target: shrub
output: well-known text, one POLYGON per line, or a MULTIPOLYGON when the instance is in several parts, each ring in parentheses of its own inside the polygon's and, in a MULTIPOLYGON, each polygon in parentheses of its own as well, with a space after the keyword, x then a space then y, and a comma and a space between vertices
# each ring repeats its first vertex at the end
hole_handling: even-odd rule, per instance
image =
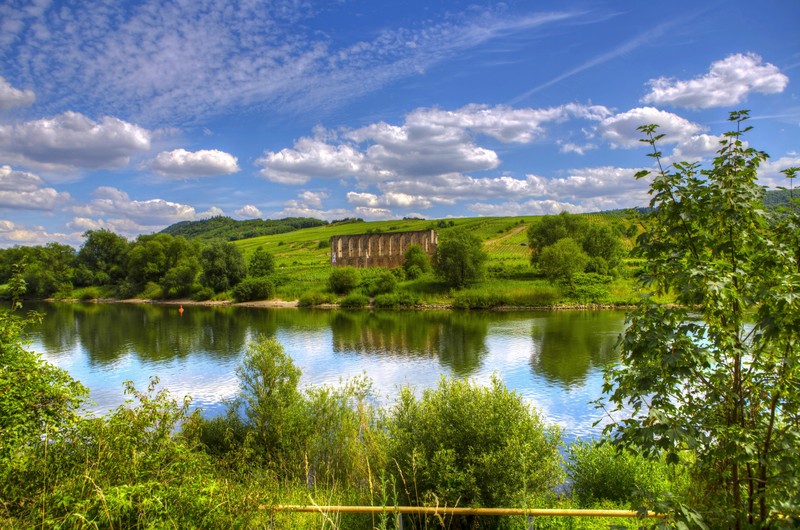
POLYGON ((331 291, 337 294, 347 294, 360 284, 360 274, 359 270, 353 267, 337 267, 332 269, 328 279, 328 285, 331 291))
POLYGON ((192 295, 192 300, 197 301, 205 301, 209 300, 213 298, 215 293, 211 288, 207 287, 203 287, 198 290, 192 295))
POLYGON ((397 286, 397 278, 390 270, 384 269, 378 273, 378 275, 370 280, 365 289, 368 295, 374 296, 393 292, 397 286))
POLYGON ((382 294, 376 296, 373 301, 374 307, 378 308, 409 309, 414 308, 418 303, 418 298, 415 294, 403 291, 405 292, 382 294))
POLYGON ((258 278, 247 278, 235 286, 232 293, 233 297, 236 302, 241 302, 257 300, 265 300, 273 297, 275 288, 273 282, 269 279, 260 277, 258 278))
POLYGON ((317 291, 310 291, 305 293, 304 293, 299 297, 298 304, 299 307, 311 307, 326 304, 334 303, 335 301, 334 297, 329 293, 324 293, 317 291))
MULTIPOLYGON (((543 496, 564 479, 559 452, 560 438, 558 429, 544 425, 537 412, 527 405, 518 393, 509 391, 497 377, 493 376, 489 387, 479 386, 468 381, 442 378, 436 389, 425 389, 419 399, 412 388, 404 387, 389 418, 390 460, 397 463, 396 475, 401 492, 404 484, 415 484, 414 497, 405 502, 418 503, 435 498, 438 505, 481 506, 489 507, 508 506, 529 502, 536 496, 543 496)), ((454 521, 464 527, 472 521, 454 521)))
POLYGON ((248 275, 252 277, 258 277, 267 276, 273 273, 275 269, 275 257, 262 246, 259 246, 250 257, 248 264, 248 275))
POLYGON ((538 258, 539 267, 544 276, 552 280, 560 279, 571 282, 574 274, 584 271, 589 261, 588 255, 583 251, 578 243, 573 238, 561 238, 553 244, 543 248, 538 258))
POLYGON ((86 287, 78 290, 78 298, 81 300, 94 300, 102 298, 102 293, 100 289, 96 287, 86 287))
POLYGON ((611 278, 594 273, 575 273, 572 282, 567 289, 567 296, 578 302, 585 303, 602 303, 608 300, 609 294, 608 284, 611 278))
POLYGON ((650 504, 656 499, 663 499, 666 494, 680 492, 680 477, 673 477, 667 465, 657 457, 647 458, 629 451, 620 451, 610 444, 591 441, 579 441, 570 445, 568 451, 567 473, 571 483, 572 497, 584 508, 605 501, 626 504, 635 509, 644 504, 650 504))
POLYGON ((141 293, 140 296, 145 299, 153 300, 162 298, 163 294, 161 287, 157 283, 150 281, 145 286, 145 287, 141 293))
POLYGON ((359 293, 352 293, 347 296, 340 302, 340 306, 344 308, 362 308, 369 305, 369 297, 363 294, 359 293))

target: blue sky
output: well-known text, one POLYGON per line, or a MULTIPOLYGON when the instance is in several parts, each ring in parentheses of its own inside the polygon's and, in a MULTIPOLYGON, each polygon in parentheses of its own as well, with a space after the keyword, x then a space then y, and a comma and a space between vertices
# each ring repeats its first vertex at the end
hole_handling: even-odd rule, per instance
POLYGON ((307 216, 330 220, 353 216, 374 220, 414 216, 430 218, 593 211, 647 204, 647 181, 635 181, 633 174, 650 163, 635 127, 656 122, 667 135, 661 148, 668 160, 708 160, 717 148, 729 111, 750 108, 754 128, 749 143, 772 156, 760 173, 763 185, 784 185, 780 169, 800 165, 800 2, 785 0, 705 2, 564 1, 496 2, 343 0, 328 2, 285 0, 230 3, 219 1, 64 2, 4 0, 0 5, 0 246, 43 244, 52 240, 79 246, 85 230, 107 228, 129 237, 157 231, 175 222, 225 214, 237 219, 307 216))

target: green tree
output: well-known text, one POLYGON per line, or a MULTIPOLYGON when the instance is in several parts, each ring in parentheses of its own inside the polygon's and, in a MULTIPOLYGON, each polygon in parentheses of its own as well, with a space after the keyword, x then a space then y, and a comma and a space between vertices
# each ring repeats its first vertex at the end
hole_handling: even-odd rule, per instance
POLYGON ((273 254, 267 251, 263 246, 259 246, 250 257, 248 264, 248 274, 253 277, 269 276, 275 271, 275 260, 273 254))
MULTIPOLYGON (((672 464, 686 458, 691 464, 694 495, 688 500, 696 511, 704 514, 708 525, 718 528, 763 528, 780 526, 779 512, 797 515, 800 505, 800 354, 800 247, 796 234, 800 221, 796 210, 784 214, 781 220, 770 219, 762 208, 763 188, 757 184, 757 168, 768 156, 746 145, 741 137, 749 128, 741 129, 748 112, 731 113, 736 130, 726 134, 711 168, 703 170, 697 163, 677 163, 663 170, 657 144, 656 125, 642 127, 659 168, 650 186, 652 212, 645 219, 645 232, 639 237, 636 255, 647 259, 640 276, 643 286, 653 293, 671 293, 678 304, 660 307, 647 300, 631 313, 621 343, 621 364, 606 373, 607 408, 625 413, 625 419, 614 420, 606 430, 617 444, 642 450, 647 456, 664 452, 672 464)), ((677 517, 691 512, 676 509, 677 517)), ((636 174, 640 179, 650 172, 636 174)))
POLYGON ((409 246, 406 250, 404 256, 403 268, 408 279, 415 279, 421 275, 431 270, 430 259, 420 245, 415 244, 409 246))
POLYGON ((219 240, 214 240, 207 244, 200 253, 200 263, 202 271, 200 277, 200 282, 203 286, 211 288, 216 292, 223 292, 233 287, 246 277, 246 264, 240 249, 232 243, 219 240))
POLYGON ((475 280, 482 278, 484 273, 484 266, 488 255, 484 252, 482 242, 475 234, 462 230, 458 230, 439 243, 433 259, 434 269, 438 277, 450 286, 460 288, 475 280))
POLYGON ((527 232, 529 248, 531 249, 531 260, 535 264, 539 255, 544 248, 554 244, 561 239, 566 238, 572 238, 579 241, 587 223, 582 217, 564 211, 557 215, 547 215, 540 218, 537 223, 531 224, 527 232))
POLYGON ((88 394, 88 390, 70 377, 67 372, 46 362, 37 354, 26 349, 22 334, 26 326, 38 320, 40 316, 33 314, 23 319, 13 313, 18 307, 18 301, 26 289, 22 265, 14 266, 10 280, 12 304, 11 310, 0 310, 0 498, 9 499, 4 488, 12 486, 6 478, 6 474, 10 472, 14 458, 13 452, 17 447, 39 442, 42 436, 51 431, 55 432, 71 425, 77 420, 78 407, 88 394))
POLYGON ((353 267, 336 267, 331 270, 328 280, 329 289, 336 294, 346 294, 357 287, 361 280, 359 270, 353 267))
POLYGON ((108 230, 102 229, 100 230, 90 230, 84 233, 85 241, 78 253, 77 260, 81 269, 80 273, 81 285, 117 285, 127 276, 126 264, 129 247, 128 240, 108 230))
POLYGON ((240 391, 232 408, 237 414, 241 411, 244 415, 243 422, 246 428, 252 432, 253 437, 250 441, 267 460, 273 460, 284 450, 293 444, 292 437, 293 414, 300 402, 301 395, 298 389, 298 385, 301 372, 286 353, 282 345, 273 338, 262 337, 248 345, 242 364, 237 370, 240 384, 240 391))
POLYGON ((589 257, 575 240, 569 237, 560 239, 555 243, 544 248, 541 252, 538 261, 541 272, 548 278, 552 280, 560 279, 571 282, 574 274, 584 270, 589 261, 589 257))

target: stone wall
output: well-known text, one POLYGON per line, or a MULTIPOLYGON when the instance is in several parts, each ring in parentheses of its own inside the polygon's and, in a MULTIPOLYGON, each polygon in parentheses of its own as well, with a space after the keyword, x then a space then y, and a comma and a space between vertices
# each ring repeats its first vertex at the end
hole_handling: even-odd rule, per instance
POLYGON ((384 267, 390 268, 402 265, 406 249, 413 244, 419 245, 430 257, 435 252, 438 242, 438 234, 432 230, 424 230, 411 232, 379 233, 335 236, 331 237, 331 266, 384 267))

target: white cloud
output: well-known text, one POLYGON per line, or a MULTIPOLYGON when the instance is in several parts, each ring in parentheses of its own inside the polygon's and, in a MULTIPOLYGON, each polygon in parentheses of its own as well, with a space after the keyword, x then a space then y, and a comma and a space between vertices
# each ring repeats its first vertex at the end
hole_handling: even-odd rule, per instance
POLYGON ((475 203, 471 204, 466 208, 478 215, 485 216, 508 216, 531 215, 553 215, 565 211, 572 213, 580 213, 586 211, 582 206, 576 205, 568 202, 546 199, 542 200, 533 200, 521 202, 515 202, 511 201, 498 204, 486 203, 475 203))
POLYGON ((764 63, 761 57, 752 53, 731 55, 724 59, 713 63, 707 73, 700 77, 685 81, 662 77, 650 80, 651 91, 641 99, 643 103, 670 105, 692 108, 729 107, 745 100, 748 94, 754 92, 765 94, 782 93, 789 81, 788 77, 780 72, 778 68, 770 63, 764 63))
POLYGON ((264 168, 259 173, 270 181, 287 184, 304 184, 313 177, 332 178, 349 178, 364 173, 364 155, 352 146, 344 144, 338 146, 334 146, 315 138, 303 137, 296 141, 292 149, 286 148, 276 152, 266 152, 264 157, 258 159, 256 163, 264 168))
POLYGON ((656 133, 666 135, 659 142, 663 144, 682 143, 701 133, 703 129, 700 125, 692 122, 675 114, 650 107, 640 107, 606 118, 598 126, 598 130, 601 136, 615 148, 631 148, 643 145, 640 141, 645 135, 636 129, 641 126, 655 124, 659 126, 656 133))
POLYGON ((515 109, 503 106, 469 105, 453 111, 424 108, 416 109, 407 115, 402 125, 394 125, 384 122, 373 123, 357 129, 343 132, 340 136, 328 131, 317 129, 313 138, 303 137, 296 141, 293 147, 274 152, 268 152, 256 162, 263 167, 261 175, 271 181, 289 184, 303 184, 315 177, 342 179, 352 178, 363 184, 406 178, 427 177, 490 170, 498 167, 501 161, 495 151, 477 144, 476 137, 487 136, 504 143, 529 143, 547 137, 546 123, 562 123, 570 119, 598 121, 610 116, 611 112, 604 106, 569 104, 563 106, 544 109, 515 109))
POLYGON ((35 93, 31 90, 20 90, 15 88, 0 75, 0 110, 28 106, 34 102, 35 98, 35 93))
POLYGON ((676 146, 671 155, 665 158, 665 162, 696 162, 707 158, 715 154, 721 147, 720 142, 722 138, 717 136, 705 134, 696 135, 684 140, 676 146))
POLYGON ((53 188, 43 187, 43 181, 37 175, 27 172, 13 170, 9 165, 0 166, 0 208, 39 210, 54 211, 57 207, 64 206, 70 199, 70 195, 65 192, 59 192, 53 188))
POLYGON ((348 192, 346 201, 359 207, 374 208, 382 206, 390 208, 401 208, 405 209, 412 208, 420 208, 425 209, 431 207, 431 201, 424 197, 420 196, 414 196, 403 193, 390 192, 380 196, 370 193, 366 193, 348 192))
POLYGON ((224 214, 219 208, 213 207, 204 212, 197 212, 194 207, 161 199, 153 199, 141 201, 131 199, 127 193, 112 187, 100 187, 95 190, 93 199, 89 204, 73 207, 72 212, 78 216, 73 222, 83 224, 94 221, 99 226, 112 228, 119 233, 131 237, 141 233, 156 231, 176 222, 188 220, 195 220, 224 214))
POLYGON ((138 126, 113 117, 107 116, 96 122, 79 113, 69 111, 52 118, 25 122, 14 125, 0 125, 0 155, 21 164, 47 168, 110 168, 127 166, 131 156, 150 149, 150 132, 138 126))
POLYGON ((793 183, 780 171, 793 167, 800 167, 800 157, 795 154, 791 154, 777 159, 770 159, 760 165, 758 172, 759 184, 771 187, 782 187, 789 188, 791 185, 795 190, 795 196, 800 197, 800 181, 796 177, 793 183))
POLYGON ((566 12, 508 13, 503 9, 472 9, 428 19, 410 28, 394 27, 374 32, 361 41, 335 39, 308 21, 317 16, 350 16, 347 5, 326 5, 288 0, 241 2, 234 9, 226 3, 205 4, 192 2, 164 3, 158 0, 145 0, 132 6, 110 2, 87 9, 80 5, 56 4, 42 7, 34 16, 0 5, 0 43, 14 44, 17 55, 25 58, 25 75, 42 80, 42 91, 52 95, 65 108, 79 101, 129 116, 185 119, 258 103, 277 111, 326 110, 409 76, 415 76, 434 65, 494 39, 518 34, 526 38, 537 35, 537 29, 568 21, 582 14, 566 12))
POLYGON ((50 242, 58 242, 75 246, 79 246, 81 239, 81 232, 65 233, 54 233, 48 232, 45 228, 40 226, 28 227, 23 225, 19 225, 9 220, 0 220, 0 247, 8 247, 18 245, 31 246, 40 245, 44 245, 50 242))
POLYGON ((262 213, 256 206, 252 205, 246 205, 241 208, 235 211, 234 213, 237 217, 241 218, 250 219, 262 218, 262 213))
POLYGON ((160 152, 155 159, 148 166, 161 176, 176 177, 197 177, 219 175, 237 173, 240 169, 237 162, 237 158, 228 153, 217 150, 201 150, 194 152, 190 152, 183 149, 178 149, 171 151, 160 152))

